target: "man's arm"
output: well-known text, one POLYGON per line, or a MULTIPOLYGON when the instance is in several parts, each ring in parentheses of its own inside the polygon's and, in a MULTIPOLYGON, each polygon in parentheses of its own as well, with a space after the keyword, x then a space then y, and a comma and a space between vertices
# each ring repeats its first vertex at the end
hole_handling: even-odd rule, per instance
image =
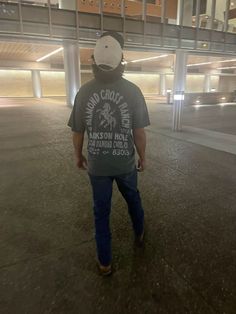
POLYGON ((80 169, 86 170, 87 168, 87 161, 85 157, 84 157, 82 153, 84 138, 84 133, 73 132, 73 143, 75 152, 76 160, 77 167, 80 169))
POLYGON ((144 171, 145 167, 145 163, 146 163, 145 159, 146 141, 146 134, 144 128, 137 128, 133 130, 133 134, 135 146, 138 154, 139 155, 138 166, 138 170, 140 171, 144 171))

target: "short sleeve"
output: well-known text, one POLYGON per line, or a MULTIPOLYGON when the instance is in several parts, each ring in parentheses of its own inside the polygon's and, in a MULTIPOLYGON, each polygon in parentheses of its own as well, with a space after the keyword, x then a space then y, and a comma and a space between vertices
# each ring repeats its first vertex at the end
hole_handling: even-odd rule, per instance
POLYGON ((80 91, 77 94, 75 99, 73 108, 68 122, 68 126, 72 128, 70 129, 74 132, 83 133, 85 130, 84 112, 84 108, 82 99, 80 91))
POLYGON ((148 112, 146 102, 142 93, 140 89, 138 87, 136 91, 135 90, 136 96, 135 98, 134 96, 133 111, 133 129, 139 128, 143 128, 149 125, 150 125, 149 115, 148 112))

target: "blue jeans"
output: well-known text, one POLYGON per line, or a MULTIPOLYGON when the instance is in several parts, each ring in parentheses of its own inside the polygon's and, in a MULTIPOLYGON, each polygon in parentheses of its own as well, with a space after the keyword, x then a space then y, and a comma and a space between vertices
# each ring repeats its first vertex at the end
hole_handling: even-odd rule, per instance
POLYGON ((137 169, 132 172, 124 175, 112 176, 94 176, 89 174, 91 185, 92 185, 93 195, 95 227, 95 236, 97 248, 98 259, 101 265, 106 266, 110 265, 112 257, 111 248, 111 235, 109 223, 109 219, 111 210, 112 186, 115 179, 119 190, 126 201, 128 206, 129 215, 130 215, 135 235, 138 236, 142 235, 144 224, 144 212, 142 207, 141 200, 137 186, 137 169))

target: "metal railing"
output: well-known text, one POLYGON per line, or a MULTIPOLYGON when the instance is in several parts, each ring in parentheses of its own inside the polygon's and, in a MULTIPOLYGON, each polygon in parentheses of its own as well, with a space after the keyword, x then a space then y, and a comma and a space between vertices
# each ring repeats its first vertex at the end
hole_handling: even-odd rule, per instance
MULTIPOLYGON (((211 29, 201 28, 200 0, 197 0, 195 22, 196 27, 184 26, 184 0, 180 0, 176 15, 175 24, 170 24, 167 16, 171 14, 167 12, 166 1, 163 1, 156 16, 152 16, 146 0, 140 3, 140 11, 134 11, 135 15, 127 14, 128 6, 126 0, 120 0, 119 14, 109 14, 109 10, 104 8, 104 4, 103 0, 99 0, 98 13, 88 13, 86 7, 81 8, 81 3, 76 0, 76 10, 59 9, 59 6, 51 3, 52 0, 45 0, 44 5, 22 0, 9 2, 0 0, 0 34, 5 35, 18 35, 42 37, 58 39, 65 39, 89 41, 94 41, 102 31, 110 29, 123 33, 127 45, 132 46, 145 46, 151 48, 156 46, 167 49, 173 49, 180 48, 203 51, 232 53, 236 53, 236 34, 228 33, 227 30, 230 0, 226 0, 226 9, 224 27, 224 31, 214 30, 213 26, 216 7, 216 0, 212 0, 212 6, 211 10, 212 18, 210 22, 211 29)), ((86 6, 86 0, 80 0, 86 6)))

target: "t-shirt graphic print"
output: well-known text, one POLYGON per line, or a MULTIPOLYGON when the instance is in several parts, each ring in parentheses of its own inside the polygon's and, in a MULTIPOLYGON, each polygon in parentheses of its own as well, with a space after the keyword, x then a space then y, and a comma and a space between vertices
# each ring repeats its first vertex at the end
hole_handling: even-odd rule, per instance
POLYGON ((131 134, 131 115, 129 111, 128 104, 123 99, 125 98, 120 93, 109 89, 101 89, 100 93, 95 93, 90 97, 85 110, 85 114, 86 128, 88 132, 88 152, 93 155, 106 155, 108 154, 122 156, 128 156, 133 154, 133 144, 132 140, 129 142, 131 134))
POLYGON ((114 84, 99 84, 94 80, 84 85, 77 94, 74 107, 68 125, 76 132, 82 132, 87 131, 88 139, 88 143, 87 147, 88 153, 88 170, 90 174, 108 176, 123 174, 133 171, 135 166, 135 153, 132 132, 133 128, 148 126, 149 120, 145 101, 141 93, 136 86, 128 81, 122 79, 114 84))
POLYGON ((105 103, 102 109, 98 109, 97 112, 99 112, 99 116, 100 122, 101 120, 100 126, 103 126, 105 128, 109 127, 111 132, 116 125, 116 120, 113 116, 113 115, 115 111, 111 111, 111 107, 109 103, 105 103))

